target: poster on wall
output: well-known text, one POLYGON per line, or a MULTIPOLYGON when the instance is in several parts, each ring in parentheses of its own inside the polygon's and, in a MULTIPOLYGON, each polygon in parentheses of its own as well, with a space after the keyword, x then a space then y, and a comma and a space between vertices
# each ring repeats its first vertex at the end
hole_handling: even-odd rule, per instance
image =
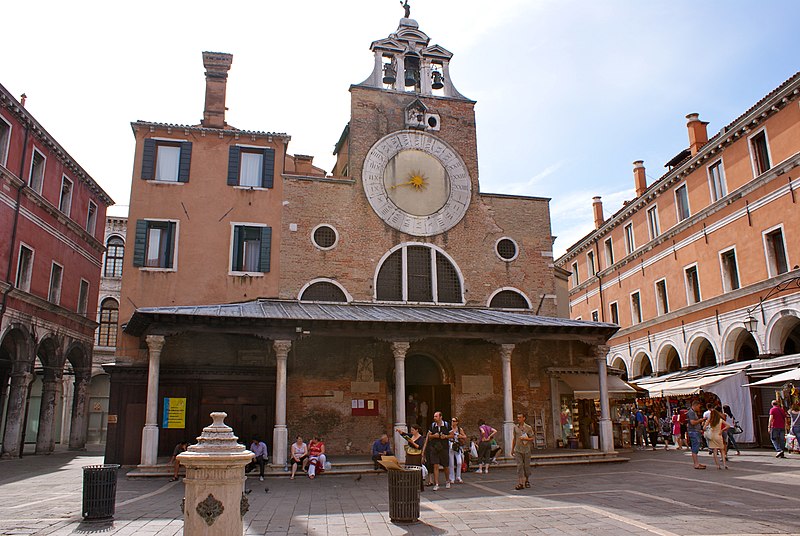
POLYGON ((164 397, 163 414, 163 419, 162 428, 169 429, 185 429, 186 398, 172 398, 164 397))
POLYGON ((378 399, 353 399, 351 405, 351 416, 372 416, 379 415, 378 406, 378 399))

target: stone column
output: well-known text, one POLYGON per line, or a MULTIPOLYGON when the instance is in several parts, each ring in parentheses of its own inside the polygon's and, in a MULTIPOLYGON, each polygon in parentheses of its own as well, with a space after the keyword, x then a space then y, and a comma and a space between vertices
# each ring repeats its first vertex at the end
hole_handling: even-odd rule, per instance
POLYGON ((69 437, 69 450, 85 450, 85 445, 87 440, 88 426, 89 400, 89 387, 91 378, 88 372, 86 375, 76 376, 74 384, 74 391, 71 414, 71 425, 69 437))
POLYGON ((35 376, 27 371, 28 364, 23 362, 22 366, 17 365, 18 370, 12 372, 7 404, 6 421, 2 445, 2 458, 20 458, 23 439, 22 435, 26 409, 26 404, 29 387, 35 376), (19 370, 24 366, 26 370, 19 370))
POLYGON ((392 342, 392 351, 394 356, 395 368, 395 396, 394 451, 397 457, 400 462, 405 462, 405 449, 403 448, 405 441, 396 430, 398 428, 408 432, 406 420, 405 360, 406 354, 410 346, 410 342, 392 342))
POLYGON ((145 426, 142 433, 141 466, 152 466, 157 464, 159 430, 158 425, 158 403, 160 360, 161 352, 165 342, 165 337, 158 335, 146 335, 146 341, 148 348, 149 360, 145 426))
POLYGON ((288 431, 286 423, 287 375, 287 366, 288 354, 292 344, 292 340, 276 340, 273 344, 276 355, 276 379, 275 422, 273 436, 273 444, 272 448, 273 456, 273 465, 279 466, 283 466, 287 463, 288 449, 288 431))
POLYGON ((66 375, 61 381, 62 402, 60 410, 61 416, 61 428, 59 442, 62 446, 68 444, 72 427, 71 416, 71 412, 74 401, 74 384, 66 375))
POLYGON ((209 536, 230 536, 243 534, 243 517, 249 508, 249 503, 244 491, 245 475, 244 468, 253 457, 253 453, 245 449, 244 445, 239 444, 231 428, 224 424, 224 419, 227 415, 223 412, 215 412, 210 414, 214 422, 209 426, 205 427, 196 445, 189 446, 187 451, 178 455, 178 461, 186 467, 185 496, 182 506, 184 521, 184 534, 188 536, 202 535, 209 536))
POLYGON ((35 454, 51 454, 54 450, 55 436, 54 438, 55 428, 56 403, 61 389, 61 378, 45 374, 43 381, 38 431, 35 448, 35 454))
POLYGON ((508 457, 512 457, 511 448, 513 440, 513 429, 514 425, 513 406, 512 376, 511 371, 511 356, 515 346, 514 344, 500 344, 500 352, 502 363, 503 387, 503 401, 504 417, 503 421, 504 455, 508 457))
POLYGON ((610 414, 610 409, 608 388, 607 361, 606 362, 609 347, 605 345, 599 345, 595 347, 595 357, 598 366, 599 384, 599 390, 601 414, 599 425, 599 436, 600 450, 605 453, 609 453, 614 451, 613 438, 613 429, 610 414))

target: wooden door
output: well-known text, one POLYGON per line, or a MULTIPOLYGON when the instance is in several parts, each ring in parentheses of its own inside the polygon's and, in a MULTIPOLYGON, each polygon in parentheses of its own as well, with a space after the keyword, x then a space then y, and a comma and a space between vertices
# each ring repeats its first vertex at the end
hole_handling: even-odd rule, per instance
POLYGON ((119 429, 123 430, 122 456, 121 463, 125 465, 136 465, 140 463, 141 459, 141 451, 142 433, 145 422, 146 410, 146 404, 140 403, 130 403, 125 406, 123 418, 118 425, 119 429))

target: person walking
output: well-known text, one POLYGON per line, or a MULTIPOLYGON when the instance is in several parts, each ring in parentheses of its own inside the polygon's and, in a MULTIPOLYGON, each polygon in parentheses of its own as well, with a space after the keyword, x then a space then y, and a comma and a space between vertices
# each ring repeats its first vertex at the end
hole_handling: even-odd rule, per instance
POLYGON ((645 448, 647 440, 646 431, 646 417, 641 409, 642 408, 637 408, 635 415, 635 420, 636 426, 635 430, 636 436, 636 443, 639 448, 643 450, 645 448))
MULTIPOLYGON (((735 431, 738 424, 729 405, 723 405, 723 412, 730 427, 726 431, 725 435, 727 440, 727 447, 729 451, 731 448, 736 449, 737 455, 742 455, 735 439, 736 432, 735 431)), ((739 431, 741 431, 740 427, 739 431)))
POLYGON ((769 412, 768 430, 772 444, 777 453, 775 458, 785 458, 785 438, 786 414, 779 401, 773 399, 772 407, 769 412))
POLYGON ((497 433, 497 430, 486 424, 482 418, 479 422, 478 462, 478 468, 475 473, 483 473, 488 474, 491 461, 491 444, 492 440, 497 433))
POLYGON ((791 434, 795 437, 797 441, 800 441, 800 404, 795 403, 792 406, 789 413, 790 425, 790 430, 791 434))
POLYGON ((449 489, 451 485, 446 473, 448 467, 449 457, 448 453, 449 447, 449 442, 453 437, 453 431, 449 424, 443 420, 440 410, 434 413, 434 420, 428 432, 428 436, 430 462, 433 466, 434 484, 433 491, 438 491, 440 482, 440 468, 444 474, 446 482, 445 487, 449 489))
POLYGON ((450 440, 450 447, 448 452, 449 460, 449 481, 451 484, 456 483, 464 483, 461 477, 465 446, 467 445, 467 436, 463 429, 459 424, 459 418, 453 417, 451 421, 453 436, 450 440))
POLYGON ((715 409, 710 410, 708 420, 703 424, 706 428, 706 438, 709 449, 711 449, 715 463, 718 469, 728 469, 726 451, 722 435, 723 427, 727 425, 722 414, 715 409), (721 459, 722 465, 719 464, 721 459))
POLYGON ((698 413, 702 411, 702 403, 697 399, 693 399, 690 408, 686 413, 687 423, 687 433, 689 441, 694 468, 700 470, 706 469, 706 466, 699 462, 698 454, 700 450, 703 425, 703 419, 698 413))
POLYGON ((672 420, 672 430, 673 440, 677 446, 677 450, 683 450, 683 439, 681 430, 680 417, 679 413, 677 408, 673 411, 672 420))
POLYGON ((534 433, 532 427, 525 422, 526 418, 525 414, 521 413, 517 413, 517 422, 513 430, 512 448, 511 450, 517 466, 517 476, 518 482, 514 490, 520 490, 524 488, 530 488, 529 478, 530 470, 531 443, 534 437, 534 433))
POLYGON ((653 412, 648 412, 646 419, 646 429, 649 440, 651 448, 654 452, 657 448, 657 444, 659 433, 659 423, 653 412))

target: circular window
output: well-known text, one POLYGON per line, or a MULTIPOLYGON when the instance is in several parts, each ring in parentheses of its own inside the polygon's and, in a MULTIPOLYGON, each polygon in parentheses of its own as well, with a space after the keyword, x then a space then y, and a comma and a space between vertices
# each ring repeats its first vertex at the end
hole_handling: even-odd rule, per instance
POLYGON ((512 261, 518 256, 518 248, 516 242, 509 238, 502 238, 496 242, 496 254, 502 259, 506 261, 512 261))
POLYGON ((336 244, 338 240, 338 235, 335 229, 331 225, 322 224, 315 228, 312 233, 312 240, 315 246, 323 250, 328 250, 333 248, 336 244))

